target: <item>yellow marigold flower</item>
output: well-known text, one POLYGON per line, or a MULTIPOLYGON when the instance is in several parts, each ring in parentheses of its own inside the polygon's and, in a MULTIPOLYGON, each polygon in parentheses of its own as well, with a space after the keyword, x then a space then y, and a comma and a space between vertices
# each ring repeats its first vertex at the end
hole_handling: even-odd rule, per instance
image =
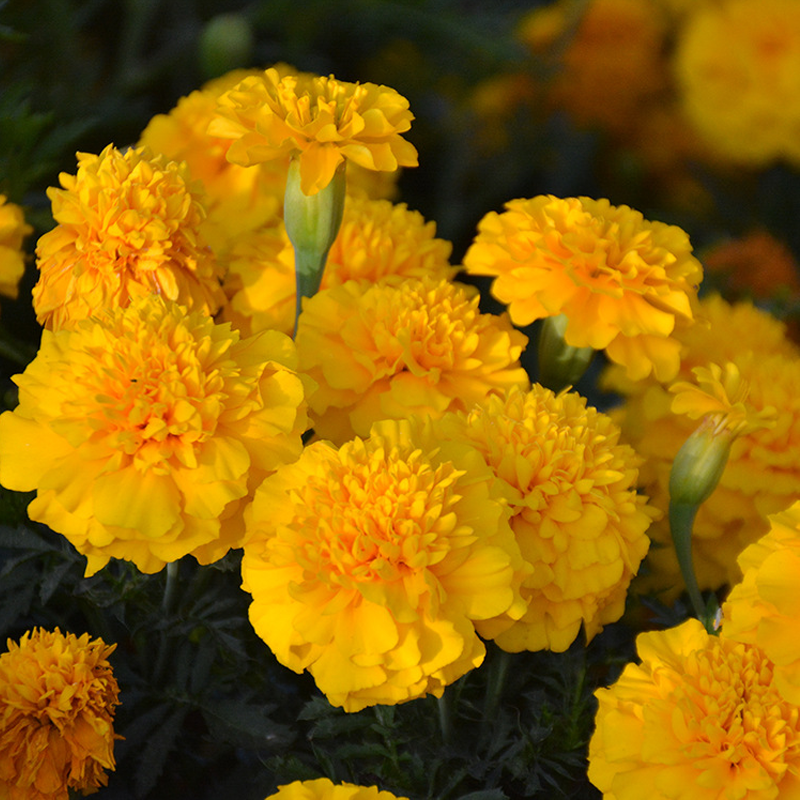
POLYGON ((0 655, 0 795, 6 800, 67 800, 69 791, 92 793, 108 782, 105 770, 115 769, 114 742, 113 715, 118 704, 118 687, 108 660, 116 645, 106 645, 101 638, 90 640, 89 635, 62 634, 57 627, 53 633, 39 628, 25 633, 18 643, 8 640, 8 651, 0 655))
POLYGON ((614 207, 606 200, 583 198, 561 199, 549 195, 509 201, 503 213, 490 212, 480 221, 477 237, 465 255, 464 265, 470 274, 495 276, 491 293, 508 306, 513 323, 524 327, 538 319, 563 314, 569 319, 564 338, 568 346, 604 349, 611 360, 624 365, 633 381, 654 372, 660 380, 673 379, 679 366, 679 344, 673 334, 677 328, 692 323, 697 287, 702 279, 702 266, 694 259, 687 234, 676 226, 644 220, 642 214, 626 206, 614 207))
MULTIPOLYGON (((435 237, 435 222, 426 222, 419 212, 409 210, 405 204, 393 204, 389 201, 350 196, 346 200, 342 225, 330 251, 320 289, 338 286, 350 279, 366 280, 374 283, 389 275, 419 278, 451 279, 458 269, 450 264, 451 243, 435 237)), ((244 238, 231 252, 224 287, 231 299, 222 316, 244 333, 270 327, 291 334, 294 328, 296 299, 295 260, 294 250, 282 225, 244 238)))
POLYGON ((15 299, 18 295, 18 283, 24 273, 25 265, 22 249, 23 239, 33 231, 32 227, 25 223, 22 209, 15 204, 8 202, 6 196, 0 194, 0 294, 15 299))
POLYGON ((33 289, 33 301, 38 321, 51 329, 66 328, 109 307, 125 307, 135 298, 152 293, 213 315, 225 300, 220 285, 221 271, 210 248, 205 246, 198 232, 205 213, 200 194, 191 186, 185 166, 154 155, 146 148, 130 149, 123 153, 110 145, 99 155, 79 153, 77 175, 60 174, 62 189, 48 188, 57 227, 40 238, 36 248, 40 277, 33 289))
POLYGON ((596 717, 596 728, 589 747, 589 779, 606 797, 616 800, 639 800, 644 795, 653 800, 688 798, 695 800, 748 800, 795 797, 800 787, 800 719, 796 705, 784 701, 777 689, 771 661, 760 648, 709 635, 698 620, 691 619, 673 629, 640 634, 636 641, 641 664, 628 664, 614 686, 596 691, 599 706, 596 717))
POLYGON ((517 35, 536 57, 543 58, 553 72, 548 101, 551 106, 566 110, 578 124, 599 126, 614 133, 624 133, 645 102, 655 97, 668 83, 668 66, 663 54, 668 30, 663 17, 652 3, 639 0, 591 0, 582 4, 571 0, 560 0, 556 3, 537 8, 523 17, 517 35))
POLYGON ((294 460, 302 450, 301 436, 307 426, 304 381, 295 372, 296 350, 288 336, 271 331, 243 340, 227 325, 216 325, 203 311, 186 314, 185 309, 151 294, 125 309, 117 308, 78 324, 74 330, 44 332, 39 355, 15 381, 19 386, 20 406, 0 416, 0 484, 15 491, 39 490, 28 509, 29 516, 64 534, 87 559, 87 576, 102 568, 111 557, 131 560, 144 572, 153 572, 191 552, 204 564, 222 557, 230 547, 237 547, 243 531, 240 514, 243 501, 263 477, 283 462, 294 460))
POLYGON ((438 417, 447 411, 464 410, 497 390, 529 385, 528 377, 518 360, 528 338, 511 326, 506 317, 480 313, 478 291, 473 287, 430 278, 395 280, 388 278, 376 285, 365 281, 351 281, 316 294, 305 303, 296 339, 301 367, 319 386, 309 399, 317 435, 340 443, 355 435, 366 436, 372 423, 384 418, 400 419, 416 414, 438 417))
POLYGON ((765 535, 745 549, 738 558, 743 575, 742 581, 733 588, 723 606, 723 631, 728 638, 760 647, 775 664, 775 682, 782 695, 793 704, 800 704, 800 653, 798 589, 800 585, 800 502, 795 502, 790 508, 769 517, 770 529, 765 535))
POLYGON ((656 513, 636 491, 640 459, 628 445, 619 443, 619 430, 609 417, 586 405, 585 399, 573 391, 556 394, 536 383, 528 393, 513 388, 506 397, 491 396, 468 412, 446 417, 453 437, 462 436, 482 453, 496 474, 512 513, 510 523, 530 572, 520 589, 528 609, 523 617, 515 621, 505 617, 476 623, 477 630, 507 651, 566 650, 578 636, 582 624, 588 641, 623 614, 628 586, 650 544, 645 532, 656 513))
POLYGON ((513 583, 522 564, 492 472, 478 452, 465 442, 443 441, 432 420, 413 419, 376 422, 367 440, 356 438, 337 449, 325 441, 308 445, 297 462, 280 468, 259 487, 245 517, 248 533, 242 565, 243 587, 253 595, 249 620, 282 664, 298 672, 307 669, 331 703, 352 712, 374 704, 396 704, 429 694, 441 696, 444 687, 481 663, 486 652, 473 623, 508 611, 519 616, 524 607, 513 583))
POLYGON ((407 800, 407 798, 398 797, 386 791, 379 790, 377 786, 366 787, 347 783, 333 784, 327 777, 314 780, 296 781, 288 785, 280 786, 278 792, 270 796, 267 800, 407 800))
MULTIPOLYGON (((288 158, 268 162, 251 169, 229 162, 226 156, 232 141, 208 134, 208 125, 214 119, 219 97, 246 77, 260 74, 262 70, 235 70, 205 84, 199 89, 182 98, 168 114, 159 114, 152 118, 142 133, 139 144, 176 162, 186 162, 190 177, 202 182, 206 195, 207 217, 202 226, 203 234, 216 253, 225 253, 242 234, 266 224, 275 224, 281 217, 284 190, 288 166, 288 158)), ((276 65, 281 75, 290 74, 295 71, 286 65, 276 65)))
MULTIPOLYGON (((677 406, 669 388, 652 379, 631 383, 618 367, 613 367, 604 377, 605 386, 626 396, 623 406, 611 414, 621 426, 625 439, 646 459, 641 469, 641 487, 655 506, 667 514, 670 469, 677 453, 697 427, 697 413, 723 414, 723 420, 746 422, 746 430, 731 444, 726 466, 715 490, 699 509, 693 525, 694 564, 700 590, 713 589, 739 581, 741 575, 735 559, 740 552, 767 531, 767 515, 785 509, 800 493, 800 351, 786 336, 786 326, 746 302, 730 305, 715 295, 700 302, 697 325, 678 334, 682 344, 679 391, 688 384, 695 387, 677 406), (737 410, 738 392, 747 387, 746 400, 737 410), (710 365, 727 364, 727 378, 720 367, 710 365), (695 384, 699 374, 706 388, 695 384)), ((649 576, 637 582, 641 590, 664 590, 668 598, 683 587, 666 517, 652 525, 649 534, 655 545, 648 555, 649 576)))
POLYGON ((721 157, 752 166, 761 166, 778 159, 786 159, 795 165, 800 164, 800 142, 796 134, 800 121, 800 9, 794 0, 729 0, 723 3, 708 3, 689 16, 680 30, 675 57, 675 69, 686 115, 697 130, 721 157))
POLYGON ((417 151, 401 134, 409 130, 413 116, 408 109, 408 101, 393 89, 370 83, 352 83, 306 74, 281 76, 277 70, 269 68, 260 76, 246 78, 219 99, 218 116, 208 130, 213 135, 234 140, 228 152, 228 158, 235 163, 248 166, 288 155, 297 156, 300 163, 301 189, 305 195, 314 195, 329 184, 338 165, 347 159, 367 169, 392 172, 401 166, 417 166, 417 151))

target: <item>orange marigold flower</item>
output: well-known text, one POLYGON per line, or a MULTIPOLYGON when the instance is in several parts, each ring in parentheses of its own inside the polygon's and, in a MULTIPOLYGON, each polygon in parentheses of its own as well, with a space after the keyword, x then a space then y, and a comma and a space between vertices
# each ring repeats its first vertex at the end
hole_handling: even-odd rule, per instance
POLYGON ((214 561, 239 544, 243 529, 239 515, 243 501, 263 477, 283 462, 294 460, 302 450, 301 436, 307 426, 304 379, 295 374, 296 349, 289 338, 277 332, 266 332, 244 340, 226 324, 217 326, 203 311, 187 314, 183 308, 151 294, 125 309, 116 308, 78 324, 75 329, 44 333, 38 356, 15 381, 19 386, 20 406, 0 416, 0 484, 15 491, 39 491, 27 509, 30 517, 65 535, 87 559, 86 575, 92 575, 113 557, 131 560, 144 572, 153 572, 191 552, 203 563, 214 561))
POLYGON ((352 712, 374 704, 396 704, 429 694, 440 696, 446 686, 482 662, 486 651, 474 628, 474 622, 508 612, 519 617, 525 607, 514 586, 522 562, 492 472, 476 450, 464 442, 443 441, 433 420, 412 419, 376 422, 367 440, 356 438, 337 449, 325 441, 309 445, 296 463, 281 467, 260 486, 245 516, 248 533, 242 565, 243 587, 254 596, 249 617, 258 635, 269 645, 280 662, 297 672, 307 669, 331 703, 352 712))
POLYGON ((327 777, 314 780, 296 781, 288 785, 280 786, 278 792, 270 796, 267 800, 407 800, 407 798, 400 798, 386 791, 379 790, 377 786, 365 787, 348 783, 334 784, 327 777))
POLYGON ((106 645, 101 638, 90 640, 89 635, 62 634, 57 627, 53 633, 38 628, 24 634, 19 643, 8 640, 8 651, 0 655, 0 795, 7 800, 67 800, 70 790, 88 794, 107 784, 106 770, 115 769, 114 742, 113 715, 118 704, 118 687, 108 660, 116 645, 106 645))
POLYGON ((614 686, 595 692, 599 702, 595 731, 589 746, 589 780, 607 797, 616 800, 639 800, 644 794, 653 800, 688 798, 695 800, 749 800, 795 796, 800 789, 800 719, 796 705, 786 702, 778 692, 771 661, 759 647, 739 643, 707 633, 699 621, 691 619, 673 629, 640 634, 636 642, 641 664, 628 664, 614 686))
POLYGON ((563 314, 568 318, 564 341, 570 346, 604 349, 611 360, 625 366, 634 381, 654 372, 661 381, 675 377, 679 363, 679 344, 673 334, 677 328, 692 323, 697 287, 702 279, 702 266, 693 256, 687 234, 678 227, 645 220, 641 213, 626 206, 613 207, 608 201, 585 198, 560 199, 551 195, 509 201, 503 213, 490 212, 479 222, 478 235, 463 260, 468 273, 495 276, 491 294, 508 305, 513 323, 524 327, 538 319, 563 314))
POLYGON ((18 283, 24 273, 25 263, 22 249, 23 239, 34 231, 31 226, 25 223, 23 212, 20 207, 7 201, 6 196, 0 194, 0 294, 15 299, 18 295, 18 283))
POLYGON ((800 295, 800 269, 790 250, 765 230, 756 230, 740 238, 718 244, 703 255, 703 262, 709 274, 714 273, 722 279, 723 285, 729 290, 723 294, 752 295, 757 298, 770 298, 781 292, 800 295))
POLYGON ((528 338, 511 326, 506 317, 480 313, 478 291, 473 287, 430 278, 395 280, 387 278, 380 282, 354 281, 320 292, 305 303, 296 339, 301 366, 319 386, 309 399, 318 435, 340 443, 355 435, 366 436, 372 423, 384 418, 401 419, 414 414, 440 416, 445 412, 467 408, 497 390, 529 385, 528 377, 518 360, 528 338))
POLYGON ((797 634, 800 621, 800 605, 798 601, 798 587, 800 583, 800 502, 795 502, 790 508, 769 517, 770 530, 742 552, 738 560, 743 576, 742 581, 733 588, 723 606, 723 631, 728 638, 760 647, 775 664, 775 683, 786 700, 796 705, 800 703, 800 639, 797 634))
POLYGON ((338 165, 346 158, 367 169, 392 172, 401 166, 417 166, 417 150, 400 135, 410 129, 413 116, 408 109, 408 101, 393 89, 370 83, 353 83, 307 74, 281 76, 275 68, 269 68, 260 76, 246 78, 219 98, 218 116, 208 130, 213 135, 234 140, 228 152, 228 158, 235 163, 248 166, 288 155, 298 156, 300 164, 301 188, 304 194, 313 195, 330 183, 338 165))
POLYGON ((663 54, 668 31, 663 17, 651 3, 638 0, 591 0, 578 10, 573 0, 561 0, 546 6, 537 8, 523 17, 517 35, 538 58, 543 58, 553 72, 549 95, 550 106, 567 111, 576 122, 583 125, 596 125, 615 133, 625 133, 644 103, 655 97, 668 83, 668 66, 663 54))
POLYGON ((686 116, 720 157, 748 165, 762 166, 778 159, 786 159, 796 165, 800 164, 800 142, 797 135, 800 117, 800 10, 794 0, 729 0, 723 3, 707 3, 690 15, 680 29, 675 56, 675 70, 686 116))
MULTIPOLYGON (((730 305, 715 295, 700 302, 697 325, 678 334, 682 344, 679 391, 690 385, 695 388, 677 403, 667 387, 652 379, 631 383, 618 367, 613 367, 604 377, 605 386, 626 396, 623 406, 611 414, 621 424, 623 435, 645 459, 641 472, 641 486, 656 507, 666 513, 669 502, 669 478, 673 460, 684 442, 697 429, 697 415, 707 413, 731 424, 745 423, 745 430, 732 444, 724 471, 714 492, 700 507, 693 525, 694 566, 700 589, 714 589, 739 581, 741 574, 735 560, 741 551, 767 531, 767 516, 785 508, 800 494, 800 350, 786 338, 786 326, 746 302, 730 305), (747 390, 745 403, 738 393, 747 390), (727 378, 721 367, 713 365, 726 364, 727 378), (705 388, 696 383, 698 374, 705 388)), ((666 517, 654 523, 649 532, 655 544, 648 555, 648 577, 637 581, 640 590, 663 590, 669 598, 683 587, 666 517)))
POLYGON ((128 149, 124 154, 110 145, 99 155, 79 153, 77 175, 60 174, 62 189, 48 188, 57 227, 39 238, 36 250, 40 277, 33 289, 33 301, 38 321, 53 330, 68 327, 107 308, 127 306, 133 298, 152 293, 213 315, 225 300, 220 285, 221 271, 210 248, 204 245, 198 231, 206 213, 199 192, 191 187, 185 166, 154 155, 146 148, 128 149))
MULTIPOLYGON (((451 279, 458 270, 448 262, 453 245, 435 236, 435 222, 426 222, 419 212, 409 210, 405 204, 393 204, 389 201, 350 196, 346 199, 342 225, 329 253, 320 289, 338 286, 350 279, 366 280, 375 283, 389 275, 420 278, 451 279)), ((244 238, 231 252, 224 287, 231 299, 222 316, 244 333, 270 327, 291 334, 294 330, 296 301, 295 254, 283 225, 244 238)))
POLYGON ((620 430, 607 416, 586 405, 586 400, 575 392, 554 393, 536 383, 528 393, 513 388, 506 397, 491 396, 465 414, 448 415, 444 423, 453 437, 463 437, 481 452, 496 474, 512 513, 510 523, 530 572, 520 590, 528 606, 525 615, 515 621, 506 616, 476 623, 477 630, 507 651, 550 649, 563 652, 574 642, 583 624, 587 640, 623 614, 628 586, 650 544, 645 532, 656 513, 636 491, 640 459, 628 445, 619 443, 620 430))

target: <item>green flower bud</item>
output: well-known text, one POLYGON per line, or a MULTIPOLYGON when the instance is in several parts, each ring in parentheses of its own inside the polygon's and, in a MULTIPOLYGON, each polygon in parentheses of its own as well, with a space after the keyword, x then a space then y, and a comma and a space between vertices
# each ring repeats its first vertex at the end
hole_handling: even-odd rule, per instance
POLYGON ((569 321, 564 314, 546 318, 543 323, 538 342, 539 383, 555 392, 569 386, 574 386, 583 375, 593 359, 595 352, 593 348, 585 347, 581 348, 568 345, 563 338, 569 321))
POLYGON ((321 282, 329 251, 337 236, 342 222, 346 189, 346 162, 342 162, 337 168, 331 183, 313 195, 305 195, 301 189, 299 160, 293 158, 289 167, 284 200, 284 220, 287 233, 294 248, 297 290, 296 323, 302 308, 301 302, 303 297, 312 297, 318 290, 321 282))

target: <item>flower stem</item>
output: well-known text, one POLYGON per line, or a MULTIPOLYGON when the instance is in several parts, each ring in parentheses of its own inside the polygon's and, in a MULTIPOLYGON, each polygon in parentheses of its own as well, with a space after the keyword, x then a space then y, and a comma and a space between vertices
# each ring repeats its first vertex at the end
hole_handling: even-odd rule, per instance
POLYGON ((450 691, 445 691, 441 697, 437 698, 437 707, 442 738, 444 745, 448 746, 452 743, 453 735, 451 700, 452 695, 450 691))
POLYGON ((704 625, 709 632, 713 632, 713 620, 709 620, 709 615, 697 582, 693 564, 692 545, 692 534, 694 520, 699 506, 671 501, 669 507, 669 519, 671 533, 679 565, 695 615, 704 625))
POLYGON ((494 718, 502 696, 509 668, 512 658, 512 654, 506 651, 495 647, 492 660, 489 666, 487 677, 487 684, 482 718, 483 738, 489 733, 489 726, 494 718))
POLYGON ((174 561, 168 563, 166 567, 166 576, 165 589, 162 604, 163 611, 166 616, 171 614, 174 608, 178 579, 178 563, 174 561))

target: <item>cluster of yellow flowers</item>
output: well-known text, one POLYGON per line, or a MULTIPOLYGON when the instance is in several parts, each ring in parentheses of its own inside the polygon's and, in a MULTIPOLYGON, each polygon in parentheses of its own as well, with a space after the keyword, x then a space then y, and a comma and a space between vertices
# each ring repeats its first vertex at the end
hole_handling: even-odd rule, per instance
MULTIPOLYGON (((351 712, 435 694, 483 662, 487 639, 509 652, 568 649, 583 631, 587 641, 622 616, 628 590, 653 539, 668 546, 669 466, 698 423, 729 437, 730 457, 718 489, 697 517, 696 562, 703 589, 737 581, 736 559, 800 493, 800 354, 779 323, 751 306, 696 296, 704 273, 684 231, 605 200, 541 196, 517 199, 484 217, 463 261, 466 273, 493 277, 492 292, 509 313, 482 313, 476 288, 454 282, 451 247, 419 213, 386 199, 393 185, 359 181, 335 210, 343 221, 324 246, 327 268, 311 298, 296 288, 291 216, 282 217, 281 194, 296 170, 302 202, 323 203, 341 175, 365 169, 396 176, 398 168, 416 165, 416 149, 402 137, 412 123, 407 101, 390 88, 304 74, 282 65, 263 72, 232 73, 194 93, 148 125, 137 147, 79 155, 78 170, 49 192, 57 226, 38 240, 34 309, 44 329, 39 354, 18 377, 19 407, 0 415, 0 484, 16 491, 37 491, 28 515, 63 534, 87 560, 87 576, 120 557, 151 573, 189 554, 205 565, 241 546, 243 587, 252 597, 250 621, 284 666, 311 674, 331 703, 351 712), (558 393, 532 382, 521 362, 529 337, 515 328, 548 318, 564 320, 563 347, 605 352, 611 364, 604 381, 626 401, 612 416, 600 413, 570 388, 558 393)), ((640 666, 629 666, 615 686, 602 692, 589 776, 608 798, 634 798, 646 779, 665 799, 695 780, 707 797, 742 798, 762 787, 797 785, 798 716, 791 690, 800 695, 800 654, 782 620, 797 620, 791 586, 798 570, 796 508, 773 521, 773 534, 740 557, 746 581, 730 595, 724 637, 710 637, 697 623, 639 638, 640 666)), ((94 761, 73 777, 63 764, 25 765, 25 751, 8 743, 26 724, 12 718, 0 739, 0 785, 35 786, 41 794, 98 785, 113 761, 107 717, 88 720, 105 744, 71 734, 58 707, 40 734, 82 742, 94 761)), ((282 787, 276 798, 391 800, 389 793, 322 780, 282 787)), ((662 545, 651 556, 648 588, 679 590, 674 550, 662 545)), ((59 648, 87 652, 88 638, 62 645, 41 635, 40 661, 59 648)), ((26 227, 14 212, 8 247, 18 253, 26 227)), ((659 84, 644 70, 639 95, 650 95, 659 84)), ((7 269, 0 286, 16 285, 20 260, 7 269)), ((562 8, 547 9, 557 32, 562 8)))

